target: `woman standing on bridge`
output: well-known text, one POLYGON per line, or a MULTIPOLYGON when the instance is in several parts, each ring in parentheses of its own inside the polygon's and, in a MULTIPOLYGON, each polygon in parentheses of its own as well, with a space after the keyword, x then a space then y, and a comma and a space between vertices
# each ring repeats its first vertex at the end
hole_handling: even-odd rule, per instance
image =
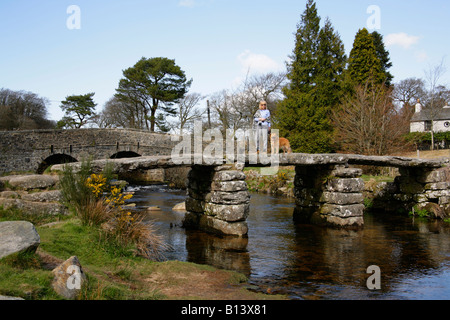
POLYGON ((268 140, 267 138, 270 131, 271 124, 270 123, 270 119, 271 117, 270 112, 267 108, 267 101, 260 101, 259 106, 259 110, 257 110, 254 116, 253 129, 255 129, 256 141, 256 148, 258 152, 260 151, 267 152, 267 144, 268 140))

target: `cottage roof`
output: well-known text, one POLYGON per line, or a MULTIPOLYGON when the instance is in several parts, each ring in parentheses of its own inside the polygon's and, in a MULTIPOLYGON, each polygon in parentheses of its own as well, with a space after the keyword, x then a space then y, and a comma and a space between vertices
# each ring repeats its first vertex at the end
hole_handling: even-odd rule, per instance
POLYGON ((421 110, 423 111, 414 113, 414 114, 411 119, 411 122, 420 122, 428 120, 450 120, 450 109, 447 105, 434 113, 430 112, 431 111, 427 109, 423 109, 421 110))

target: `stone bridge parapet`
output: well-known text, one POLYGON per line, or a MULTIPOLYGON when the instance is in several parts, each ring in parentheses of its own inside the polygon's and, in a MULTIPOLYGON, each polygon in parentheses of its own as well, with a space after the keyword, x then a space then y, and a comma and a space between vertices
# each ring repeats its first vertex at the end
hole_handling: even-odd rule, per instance
POLYGON ((93 160, 119 157, 140 156, 170 155, 175 143, 171 141, 171 135, 131 129, 93 129, 45 130, 7 131, 0 131, 0 173, 15 172, 35 172, 42 173, 51 164, 80 161, 89 158, 93 160))

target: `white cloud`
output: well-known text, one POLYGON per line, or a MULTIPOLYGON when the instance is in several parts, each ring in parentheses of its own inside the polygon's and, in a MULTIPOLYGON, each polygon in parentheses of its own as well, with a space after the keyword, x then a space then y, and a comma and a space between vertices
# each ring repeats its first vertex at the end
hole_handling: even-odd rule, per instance
POLYGON ((242 72, 259 73, 263 73, 267 72, 280 70, 281 68, 280 64, 279 64, 272 59, 266 55, 253 53, 249 50, 246 50, 237 56, 237 58, 240 63, 242 67, 242 72))
POLYGON ((419 37, 415 36, 409 35, 403 32, 399 33, 395 33, 389 34, 385 37, 385 45, 389 47, 389 46, 393 46, 397 45, 403 47, 404 49, 408 49, 419 41, 419 37))

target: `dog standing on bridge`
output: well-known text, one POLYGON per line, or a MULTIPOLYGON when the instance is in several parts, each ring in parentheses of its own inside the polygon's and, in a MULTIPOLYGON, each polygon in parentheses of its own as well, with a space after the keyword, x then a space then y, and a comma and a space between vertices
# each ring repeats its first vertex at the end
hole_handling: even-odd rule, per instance
POLYGON ((273 154, 279 151, 279 149, 282 149, 284 154, 287 152, 288 153, 292 153, 289 140, 285 138, 281 137, 279 137, 274 133, 273 132, 270 136, 271 146, 271 154, 273 154))

